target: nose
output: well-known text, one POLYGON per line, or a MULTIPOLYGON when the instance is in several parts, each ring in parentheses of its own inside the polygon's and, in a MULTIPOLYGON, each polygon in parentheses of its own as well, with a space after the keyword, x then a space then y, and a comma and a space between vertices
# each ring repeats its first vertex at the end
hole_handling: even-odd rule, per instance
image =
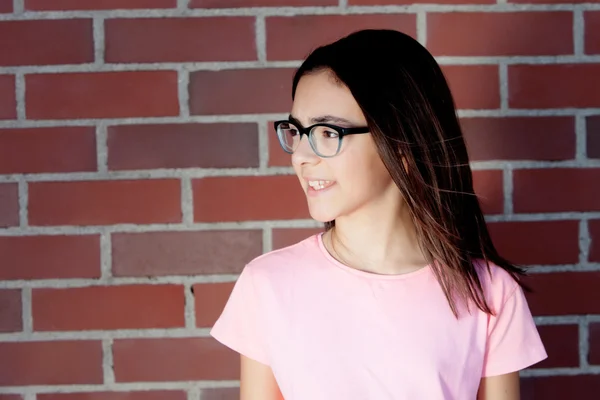
POLYGON ((298 165, 310 163, 315 163, 319 161, 320 157, 316 155, 311 146, 307 136, 303 135, 300 140, 297 146, 292 155, 292 163, 298 165))

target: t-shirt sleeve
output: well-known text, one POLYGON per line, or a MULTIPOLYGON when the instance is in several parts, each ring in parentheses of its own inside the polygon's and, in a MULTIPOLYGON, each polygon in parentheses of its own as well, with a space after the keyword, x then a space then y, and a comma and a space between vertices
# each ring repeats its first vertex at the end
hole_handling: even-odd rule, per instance
POLYGON ((269 364, 264 342, 261 308, 258 300, 252 269, 246 266, 242 271, 236 282, 221 314, 210 331, 210 335, 223 344, 241 354, 264 364, 269 364))
POLYGON ((539 362, 548 357, 541 340, 522 289, 516 282, 514 288, 496 314, 489 317, 488 330, 488 336, 482 376, 484 377, 500 375, 521 370, 539 362))

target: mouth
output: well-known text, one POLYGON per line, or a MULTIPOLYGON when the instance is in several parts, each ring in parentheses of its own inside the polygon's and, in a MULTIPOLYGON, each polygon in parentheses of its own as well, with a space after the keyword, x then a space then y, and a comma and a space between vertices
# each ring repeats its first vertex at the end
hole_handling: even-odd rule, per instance
POLYGON ((314 180, 310 179, 312 180, 307 180, 308 188, 308 192, 316 193, 321 192, 329 188, 335 184, 335 181, 325 180, 314 180))

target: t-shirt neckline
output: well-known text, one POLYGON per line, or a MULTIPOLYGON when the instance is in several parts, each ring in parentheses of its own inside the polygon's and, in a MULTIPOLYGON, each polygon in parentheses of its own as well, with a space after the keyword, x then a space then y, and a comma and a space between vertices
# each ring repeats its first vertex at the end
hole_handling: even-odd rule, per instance
POLYGON ((324 232, 322 232, 315 235, 315 236, 319 249, 324 257, 331 263, 337 267, 345 271, 368 279, 385 280, 402 280, 414 278, 424 274, 430 270, 430 265, 427 265, 417 270, 402 274, 378 274, 353 268, 342 263, 332 256, 326 248, 323 242, 322 235, 323 237, 324 232))

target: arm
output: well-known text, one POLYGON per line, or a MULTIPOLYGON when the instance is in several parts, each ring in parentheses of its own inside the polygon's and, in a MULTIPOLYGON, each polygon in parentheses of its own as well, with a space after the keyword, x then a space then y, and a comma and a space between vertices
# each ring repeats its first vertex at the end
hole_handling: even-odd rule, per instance
POLYGON ((245 356, 241 355, 240 400, 284 400, 272 371, 270 367, 266 365, 245 356))
POLYGON ((520 400, 519 372, 516 372, 495 376, 481 378, 480 386, 478 391, 477 400, 520 400))

